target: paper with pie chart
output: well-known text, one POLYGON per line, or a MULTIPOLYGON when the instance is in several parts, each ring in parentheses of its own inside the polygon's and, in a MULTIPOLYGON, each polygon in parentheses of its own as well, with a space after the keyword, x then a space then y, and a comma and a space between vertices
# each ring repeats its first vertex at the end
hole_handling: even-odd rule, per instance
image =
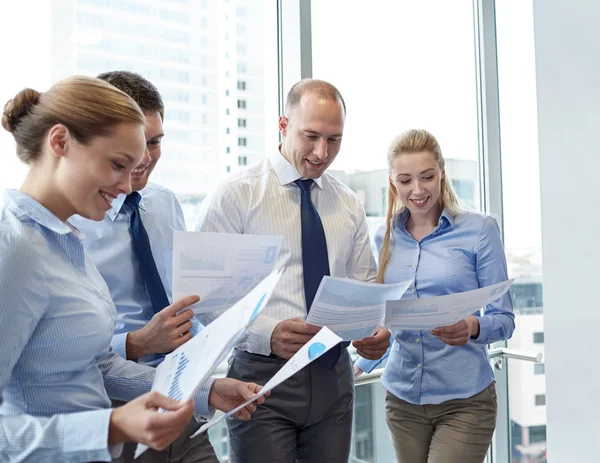
MULTIPOLYGON (((281 271, 277 270, 273 272, 237 303, 212 322, 189 341, 166 356, 164 361, 157 367, 152 389, 177 400, 185 400, 195 396, 198 391, 218 365, 224 360, 252 323, 259 315, 267 303, 281 276, 281 271)), ((139 456, 148 448, 144 444, 138 444, 135 457, 139 456)))
POLYGON ((313 361, 321 356, 343 340, 338 336, 326 327, 324 327, 289 360, 285 364, 263 387, 259 393, 250 400, 227 413, 212 419, 200 427, 200 429, 191 437, 193 437, 207 430, 225 418, 229 417, 267 393, 302 369, 313 361))

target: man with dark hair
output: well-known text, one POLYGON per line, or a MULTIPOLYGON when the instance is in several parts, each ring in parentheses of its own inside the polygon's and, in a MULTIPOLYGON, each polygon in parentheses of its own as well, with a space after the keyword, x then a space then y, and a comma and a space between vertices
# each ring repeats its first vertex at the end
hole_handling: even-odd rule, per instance
MULTIPOLYGON (((192 311, 185 308, 199 300, 196 296, 187 297, 171 304, 170 278, 174 230, 186 230, 182 209, 174 194, 169 189, 147 182, 161 155, 164 106, 160 94, 154 85, 138 74, 124 71, 103 73, 98 76, 130 96, 136 101, 146 116, 147 124, 145 129, 147 152, 141 163, 133 172, 131 178, 132 193, 114 198, 112 208, 100 223, 73 216, 71 222, 85 233, 84 246, 105 280, 117 309, 117 319, 112 348, 126 359, 156 367, 164 359, 164 355, 185 343, 197 332, 199 326, 192 311)), ((203 434, 193 439, 188 439, 200 426, 195 418, 186 428, 183 434, 167 449, 161 452, 149 449, 135 463, 174 462, 218 462, 207 435, 203 434)), ((224 410, 229 410, 256 391, 256 385, 239 382, 226 384, 219 380, 212 380, 203 386, 196 400, 196 416, 199 420, 210 413, 208 405, 224 410)), ((133 462, 134 444, 126 444, 120 462, 133 462)))
MULTIPOLYGON (((228 377, 265 383, 307 342, 318 332, 319 328, 306 323, 305 319, 323 276, 329 275, 373 282, 376 276, 376 266, 371 250, 364 209, 357 195, 326 172, 340 150, 346 110, 341 94, 334 86, 324 81, 307 79, 293 86, 288 97, 285 114, 279 117, 279 129, 283 140, 278 149, 273 149, 263 162, 230 177, 204 201, 196 230, 206 232, 240 233, 284 235, 284 245, 276 266, 285 270, 268 304, 238 345, 228 371, 228 377)), ((347 463, 349 457, 352 425, 354 384, 350 359, 345 345, 336 347, 277 387, 248 424, 228 419, 230 442, 230 462, 235 463, 286 463, 307 462, 347 463)), ((381 327, 374 336, 354 343, 360 354, 367 359, 380 359, 389 345, 389 332, 381 327)))

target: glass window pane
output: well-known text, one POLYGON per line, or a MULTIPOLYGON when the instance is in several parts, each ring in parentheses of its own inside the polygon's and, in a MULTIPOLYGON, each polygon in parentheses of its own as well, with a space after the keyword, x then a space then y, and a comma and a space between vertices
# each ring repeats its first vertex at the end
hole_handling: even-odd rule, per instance
MULTIPOLYGON (((480 210, 480 195, 474 45, 473 2, 390 0, 366 3, 340 0, 312 1, 312 39, 313 77, 330 81, 341 91, 347 106, 347 117, 341 150, 329 171, 356 192, 362 200, 367 214, 371 238, 382 223, 386 208, 388 178, 386 157, 388 147, 395 135, 412 128, 424 128, 436 136, 446 159, 446 173, 462 201, 471 208, 480 210)), ((357 388, 356 411, 351 461, 388 462, 394 460, 382 401, 367 400, 367 392, 359 389, 373 387, 374 391, 382 387, 378 385, 357 388)))
MULTIPOLYGON (((544 324, 543 320, 541 230, 539 175, 537 133, 537 114, 532 0, 507 0, 496 3, 502 164, 504 231, 504 241, 509 268, 509 276, 516 279, 511 290, 514 303, 516 330, 507 345, 512 348, 525 349, 534 352, 544 352, 544 324)), ((545 431, 546 421, 544 365, 532 365, 528 362, 508 360, 509 410, 512 440, 512 461, 516 463, 535 461, 541 463, 546 461, 546 448, 545 431)))
MULTIPOLYGON (((73 74, 95 75, 109 70, 127 70, 139 73, 154 83, 162 94, 165 105, 164 137, 161 160, 150 180, 173 190, 180 197, 189 229, 195 227, 199 204, 205 196, 229 171, 235 172, 247 164, 253 164, 261 160, 267 149, 275 149, 278 142, 277 121, 278 111, 276 21, 276 7, 268 8, 268 3, 248 0, 173 1, 151 0, 143 2, 94 0, 44 1, 26 0, 2 4, 0 39, 14 45, 0 49, 0 61, 10 64, 11 71, 0 74, 0 99, 3 103, 26 85, 42 91, 57 80, 73 74), (21 33, 24 22, 36 32, 35 37, 21 33), (238 155, 246 161, 237 163, 238 155)), ((18 188, 26 171, 15 156, 5 156, 0 175, 0 191, 7 187, 18 188)), ((12 137, 2 129, 0 137, 0 150, 7 153, 14 151, 12 137)))

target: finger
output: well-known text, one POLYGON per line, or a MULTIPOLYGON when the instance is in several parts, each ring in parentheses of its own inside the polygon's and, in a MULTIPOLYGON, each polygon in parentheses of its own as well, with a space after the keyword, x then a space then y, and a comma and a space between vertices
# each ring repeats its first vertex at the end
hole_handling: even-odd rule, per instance
POLYGON ((156 408, 154 409, 162 408, 166 410, 174 411, 186 406, 186 401, 179 401, 166 396, 156 391, 152 391, 140 397, 140 399, 144 398, 143 399, 147 408, 156 408))
POLYGON ((161 313, 167 316, 173 316, 190 305, 197 303, 200 299, 200 296, 192 295, 194 296, 189 296, 179 299, 169 306, 168 306, 159 313, 161 313))
POLYGON ((287 335, 281 338, 282 344, 289 345, 298 345, 301 347, 310 341, 314 336, 309 335, 294 333, 290 333, 287 335))
POLYGON ((154 429, 163 429, 167 431, 177 430, 179 428, 183 429, 187 423, 191 420, 194 409, 194 403, 191 399, 175 410, 169 411, 166 413, 159 413, 154 417, 152 425, 154 429))
POLYGON ((179 337, 175 339, 174 343, 175 348, 177 348, 184 344, 188 341, 193 337, 193 333, 190 331, 186 331, 184 334, 179 337))
POLYGON ((356 341, 352 341, 352 346, 356 348, 356 349, 360 349, 361 348, 363 344, 362 340, 354 340, 356 341))
POLYGON ((380 357, 384 355, 387 349, 362 349, 356 352, 360 352, 362 357, 363 353, 371 357, 375 357, 375 359, 379 359, 380 357))
POLYGON ((236 384, 236 391, 240 396, 244 402, 253 398, 256 397, 256 393, 254 391, 255 388, 252 386, 257 386, 254 384, 250 384, 239 381, 236 384))
POLYGON ((246 421, 250 420, 251 419, 251 415, 246 408, 243 408, 233 415, 241 420, 246 421))
POLYGON ((463 338, 468 337, 468 330, 462 330, 462 331, 455 333, 447 333, 439 335, 437 336, 441 338, 454 339, 459 339, 463 338))
POLYGON ((294 323, 290 324, 290 328, 292 332, 307 335, 311 338, 315 335, 323 328, 315 325, 309 324, 302 320, 303 321, 294 321, 294 323))
POLYGON ((189 320, 177 326, 173 332, 173 334, 177 336, 181 336, 182 335, 188 331, 193 327, 193 323, 189 320))
POLYGON ((175 316, 174 320, 177 325, 184 323, 194 317, 194 313, 191 309, 187 309, 175 316))
POLYGON ((442 341, 449 345, 454 346, 460 346, 466 344, 467 340, 464 338, 455 339, 449 338, 440 338, 442 341))

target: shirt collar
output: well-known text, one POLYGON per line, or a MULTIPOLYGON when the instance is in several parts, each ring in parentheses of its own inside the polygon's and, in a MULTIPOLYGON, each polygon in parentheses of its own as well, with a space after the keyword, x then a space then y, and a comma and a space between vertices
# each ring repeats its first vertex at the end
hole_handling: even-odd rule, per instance
MULTIPOLYGON (((437 226, 436 230, 442 229, 447 225, 451 230, 454 226, 454 222, 455 218, 449 210, 445 207, 444 207, 437 226)), ((395 221, 395 226, 406 233, 406 223, 410 215, 408 208, 404 208, 398 215, 395 221)))
MULTIPOLYGON (((111 221, 115 221, 121 210, 126 199, 127 195, 121 193, 118 197, 113 200, 112 204, 112 208, 108 211, 107 210, 107 215, 111 221)), ((138 192, 141 198, 139 203, 139 207, 146 212, 146 205, 143 194, 143 190, 138 192)))
MULTIPOLYGON (((269 157, 269 161, 275 172, 282 186, 292 183, 299 179, 304 179, 298 172, 281 153, 281 143, 278 150, 272 153, 269 157)), ((323 187, 323 181, 322 176, 313 180, 321 190, 323 187)))
POLYGON ((69 233, 73 233, 79 238, 81 237, 79 231, 75 228, 63 222, 40 203, 28 195, 18 190, 6 189, 4 195, 4 201, 7 208, 21 219, 28 219, 33 221, 53 232, 60 235, 65 235, 69 233))

